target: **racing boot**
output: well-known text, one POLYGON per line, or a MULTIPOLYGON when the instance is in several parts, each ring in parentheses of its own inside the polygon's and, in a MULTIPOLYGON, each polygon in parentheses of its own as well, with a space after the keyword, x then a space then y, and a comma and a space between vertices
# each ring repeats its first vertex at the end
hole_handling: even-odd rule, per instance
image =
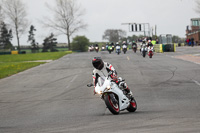
POLYGON ((133 95, 129 88, 127 87, 128 88, 124 89, 126 91, 126 95, 131 101, 133 99, 133 95))
POLYGON ((125 82, 124 85, 124 87, 123 85, 125 92, 126 90, 126 95, 131 101, 133 99, 133 95, 128 86, 125 82))

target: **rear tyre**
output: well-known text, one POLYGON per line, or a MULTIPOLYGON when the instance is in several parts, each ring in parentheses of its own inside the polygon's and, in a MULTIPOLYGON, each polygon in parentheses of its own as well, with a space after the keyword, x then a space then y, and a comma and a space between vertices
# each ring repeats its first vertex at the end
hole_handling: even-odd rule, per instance
POLYGON ((137 109, 137 104, 135 99, 133 98, 131 102, 130 100, 130 104, 128 108, 126 109, 130 112, 135 112, 137 109))
POLYGON ((119 107, 119 103, 118 100, 116 104, 115 102, 112 98, 111 95, 113 95, 117 101, 117 99, 116 96, 113 94, 105 94, 104 99, 105 103, 107 107, 110 111, 111 113, 115 115, 119 114, 120 110, 119 107))

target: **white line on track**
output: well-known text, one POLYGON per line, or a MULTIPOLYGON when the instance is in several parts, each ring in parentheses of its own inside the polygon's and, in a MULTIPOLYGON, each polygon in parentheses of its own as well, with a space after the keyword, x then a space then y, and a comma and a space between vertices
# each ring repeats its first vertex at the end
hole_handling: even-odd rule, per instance
POLYGON ((129 56, 127 56, 127 59, 130 60, 129 56))
POLYGON ((76 79, 78 75, 75 75, 73 79, 70 81, 71 83, 76 79))
POLYGON ((194 80, 192 80, 193 82, 200 86, 200 83, 198 81, 194 80))
POLYGON ((68 88, 70 87, 70 83, 72 83, 78 76, 79 75, 75 75, 68 85, 65 87, 68 88))

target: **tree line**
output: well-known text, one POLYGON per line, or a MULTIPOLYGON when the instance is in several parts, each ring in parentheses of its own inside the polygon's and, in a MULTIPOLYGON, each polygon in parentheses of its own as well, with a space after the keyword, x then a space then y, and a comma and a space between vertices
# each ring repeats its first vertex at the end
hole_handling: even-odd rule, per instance
MULTIPOLYGON (((31 44, 34 49, 33 51, 37 51, 37 45, 33 32, 36 30, 32 23, 32 26, 28 20, 28 17, 26 5, 23 1, 24 0, 0 0, 0 46, 5 48, 11 45, 11 41, 13 38, 13 33, 17 39, 17 43, 18 47, 17 48, 19 52, 20 50, 20 40, 21 36, 25 34, 27 29, 28 25, 31 25, 29 33, 28 40, 31 44)), ((70 50, 71 48, 71 41, 70 39, 74 33, 75 33, 82 29, 85 29, 87 26, 82 19, 82 17, 85 13, 83 8, 78 4, 76 0, 54 0, 54 5, 52 6, 48 4, 46 4, 47 9, 52 13, 50 14, 54 17, 45 17, 41 22, 43 25, 49 28, 54 30, 57 34, 61 34, 66 35, 68 46, 70 50)), ((52 32, 49 37, 45 38, 43 43, 44 47, 51 49, 51 51, 55 51, 56 50, 52 47, 55 45, 56 41, 52 32), (46 46, 47 42, 49 42, 50 46, 46 46)), ((42 50, 45 51, 47 50, 42 50)))

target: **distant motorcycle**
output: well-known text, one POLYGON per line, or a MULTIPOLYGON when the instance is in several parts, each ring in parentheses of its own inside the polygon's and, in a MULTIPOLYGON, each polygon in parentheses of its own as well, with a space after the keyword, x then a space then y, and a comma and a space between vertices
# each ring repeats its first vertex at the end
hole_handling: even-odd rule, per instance
POLYGON ((154 53, 153 54, 154 48, 153 46, 149 46, 148 48, 148 52, 149 58, 153 58, 152 57, 154 53))
POLYGON ((101 51, 105 51, 105 47, 103 45, 101 48, 101 51))
POLYGON ((116 46, 116 53, 119 55, 121 52, 121 48, 118 44, 118 46, 116 46))
POLYGON ((113 50, 113 47, 112 46, 108 46, 108 51, 110 55, 113 50))
POLYGON ((95 49, 95 50, 98 54, 99 49, 100 48, 96 46, 95 49))
POLYGON ((116 46, 112 45, 112 53, 114 51, 115 47, 116 46))
POLYGON ((90 52, 94 51, 94 47, 93 46, 89 46, 88 48, 88 52, 90 52))
POLYGON ((141 51, 142 56, 145 58, 147 50, 147 48, 146 44, 142 44, 141 51))
POLYGON ((124 54, 126 54, 127 50, 127 46, 125 45, 122 46, 124 54))
POLYGON ((137 46, 135 45, 133 45, 132 48, 134 52, 135 54, 137 50, 137 46))

